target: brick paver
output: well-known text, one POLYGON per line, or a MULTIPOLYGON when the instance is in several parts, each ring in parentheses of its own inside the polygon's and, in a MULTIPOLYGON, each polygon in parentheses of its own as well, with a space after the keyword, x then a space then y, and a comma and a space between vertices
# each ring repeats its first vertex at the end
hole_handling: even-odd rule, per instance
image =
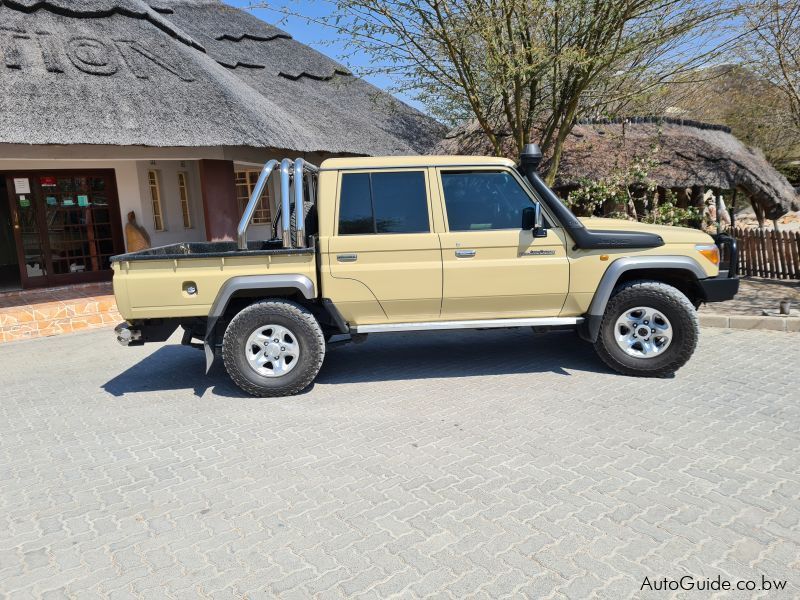
POLYGON ((484 597, 579 598, 670 597, 665 592, 639 593, 643 579, 676 578, 789 579, 790 590, 764 597, 799 597, 800 588, 800 411, 798 334, 706 330, 694 359, 671 380, 625 379, 605 369, 589 347, 568 334, 536 335, 527 330, 373 336, 366 344, 331 349, 316 387, 302 396, 268 401, 241 396, 219 368, 206 379, 201 352, 175 345, 120 348, 106 330, 0 346, 0 596, 189 598, 208 597, 484 597))
POLYGON ((741 278, 739 291, 733 299, 724 302, 703 304, 700 308, 700 314, 717 314, 762 316, 765 311, 770 314, 778 314, 781 301, 789 301, 791 305, 792 316, 800 316, 800 280, 780 280, 751 277, 741 278))

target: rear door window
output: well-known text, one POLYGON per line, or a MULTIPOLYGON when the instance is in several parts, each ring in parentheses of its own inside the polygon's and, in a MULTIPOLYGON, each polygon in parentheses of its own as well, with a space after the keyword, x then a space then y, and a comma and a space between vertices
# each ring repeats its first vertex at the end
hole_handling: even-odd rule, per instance
POLYGON ((405 233, 426 233, 430 231, 425 176, 424 171, 397 171, 399 172, 343 173, 342 178, 339 211, 339 235, 405 233))

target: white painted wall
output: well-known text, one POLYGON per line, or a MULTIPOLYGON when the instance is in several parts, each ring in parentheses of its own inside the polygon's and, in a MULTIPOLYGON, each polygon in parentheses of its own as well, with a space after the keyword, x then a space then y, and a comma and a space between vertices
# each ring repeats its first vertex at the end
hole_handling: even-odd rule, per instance
POLYGON ((160 246, 180 242, 205 241, 206 239, 198 163, 194 161, 181 161, 160 160, 156 161, 140 161, 136 163, 138 186, 142 190, 140 204, 123 212, 123 220, 128 210, 135 210, 138 223, 144 227, 150 235, 153 246, 160 246), (162 211, 164 218, 165 231, 159 232, 155 231, 148 176, 150 170, 157 171, 160 187, 162 211), (188 229, 184 228, 180 202, 178 174, 181 170, 188 174, 190 212, 192 219, 192 228, 188 229))

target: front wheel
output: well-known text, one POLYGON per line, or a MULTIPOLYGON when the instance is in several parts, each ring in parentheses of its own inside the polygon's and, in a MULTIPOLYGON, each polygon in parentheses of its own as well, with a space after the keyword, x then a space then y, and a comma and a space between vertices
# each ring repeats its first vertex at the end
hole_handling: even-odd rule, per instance
POLYGON ((311 384, 320 370, 325 354, 325 341, 321 328, 312 314, 300 305, 286 300, 267 300, 254 303, 241 311, 232 319, 224 334, 222 351, 225 367, 234 383, 244 391, 255 396, 266 397, 285 396, 299 393, 311 384))
POLYGON ((699 334, 699 329, 696 311, 687 297, 674 287, 660 282, 646 281, 634 281, 622 285, 610 299, 603 317, 598 338, 594 345, 599 356, 611 368, 626 375, 656 377, 662 377, 673 373, 686 363, 695 350, 699 334))

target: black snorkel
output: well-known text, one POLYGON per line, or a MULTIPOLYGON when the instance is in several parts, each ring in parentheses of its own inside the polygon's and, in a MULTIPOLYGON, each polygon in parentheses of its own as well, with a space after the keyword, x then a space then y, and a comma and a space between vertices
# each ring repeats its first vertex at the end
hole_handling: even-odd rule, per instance
POLYGON ((520 156, 519 169, 555 218, 571 237, 574 242, 574 249, 646 248, 659 247, 665 244, 660 236, 651 233, 637 232, 588 230, 569 210, 539 176, 537 172, 543 157, 540 147, 536 144, 526 144, 520 156))

